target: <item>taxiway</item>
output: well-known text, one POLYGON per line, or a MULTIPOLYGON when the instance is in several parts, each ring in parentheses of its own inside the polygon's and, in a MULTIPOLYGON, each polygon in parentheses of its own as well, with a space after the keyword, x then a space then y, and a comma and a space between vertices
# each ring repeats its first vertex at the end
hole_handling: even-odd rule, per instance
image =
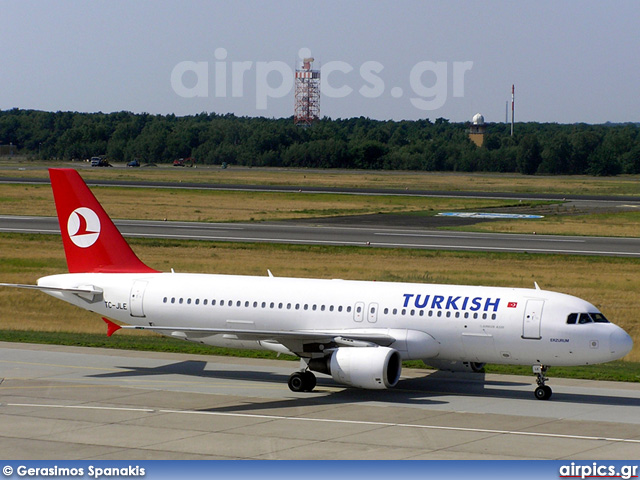
MULTIPOLYGON (((455 232, 432 230, 420 228, 400 228, 376 227, 369 225, 361 226, 331 225, 309 222, 218 223, 176 222, 166 222, 135 220, 118 220, 115 224, 125 237, 134 237, 241 242, 259 242, 322 245, 334 245, 445 250, 501 252, 521 252, 551 254, 567 254, 636 257, 640 257, 640 238, 589 237, 455 232)), ((0 232, 59 234, 58 220, 54 217, 7 216, 0 217, 0 232)))
POLYGON ((299 395, 288 390, 286 378, 298 366, 294 362, 125 351, 104 349, 0 343, 0 457, 7 459, 430 459, 636 459, 640 450, 640 384, 552 379, 554 395, 550 402, 533 399, 533 377, 464 374, 407 370, 395 390, 368 391, 343 387, 322 375, 316 391, 299 395))

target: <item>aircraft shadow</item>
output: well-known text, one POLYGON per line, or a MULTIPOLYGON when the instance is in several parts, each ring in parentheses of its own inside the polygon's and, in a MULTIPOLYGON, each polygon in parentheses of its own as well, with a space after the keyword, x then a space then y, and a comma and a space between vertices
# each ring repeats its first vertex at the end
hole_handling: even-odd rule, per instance
MULTIPOLYGON (((484 373, 454 373, 443 371, 436 371, 423 377, 412 379, 408 379, 399 383, 397 388, 415 389, 434 395, 458 395, 475 396, 489 398, 499 398, 532 400, 535 387, 535 378, 532 376, 530 381, 517 382, 486 380, 484 373), (531 386, 526 390, 521 390, 523 386, 531 386)), ((551 402, 560 403, 575 403, 608 406, 637 406, 638 398, 628 398, 609 395, 598 395, 574 393, 559 393, 554 391, 551 402)), ((548 384, 553 388, 553 377, 548 384)))
MULTIPOLYGON (((206 370, 207 362, 203 361, 184 361, 181 362, 153 367, 144 367, 116 366, 123 371, 87 375, 92 378, 126 378, 177 374, 193 377, 208 378, 220 380, 232 380, 265 382, 286 385, 289 375, 271 372, 242 370, 206 370)), ((332 379, 318 374, 316 390, 306 398, 294 398, 281 401, 281 406, 296 406, 326 404, 334 404, 342 400, 345 403, 363 401, 391 401, 424 405, 428 403, 432 404, 447 403, 442 401, 427 399, 424 395, 417 391, 408 392, 402 389, 384 390, 367 390, 345 387, 336 383, 332 379), (322 389, 345 388, 339 391, 323 392, 322 389)), ((247 406, 246 410, 256 409, 256 405, 261 405, 256 403, 247 406)), ((297 364, 293 363, 291 372, 295 371, 297 364)), ((244 408, 233 407, 237 410, 244 408)))
MULTIPOLYGON (((344 386, 323 375, 317 375, 317 389, 306 398, 298 397, 281 401, 213 409, 219 411, 255 410, 259 408, 276 408, 274 404, 282 406, 297 406, 354 402, 367 402, 376 401, 399 404, 444 404, 449 402, 438 397, 454 395, 523 400, 532 400, 535 382, 533 377, 528 381, 522 382, 487 380, 483 373, 454 373, 442 371, 429 373, 425 372, 425 376, 400 380, 395 388, 388 390, 366 390, 344 386), (341 389, 337 391, 326 391, 337 387, 341 389), (522 390, 522 387, 530 385, 530 389, 522 390)), ((208 361, 184 361, 153 367, 140 367, 120 366, 121 371, 89 375, 95 378, 120 378, 178 374, 193 377, 275 383, 286 384, 289 375, 271 372, 244 370, 207 370, 208 361)), ((551 402, 575 403, 608 406, 637 406, 638 399, 613 396, 554 392, 551 402)), ((291 372, 295 371, 296 365, 292 364, 291 372)))
POLYGON ((246 371, 205 370, 208 362, 202 361, 185 361, 156 367, 145 367, 115 366, 122 371, 90 375, 88 377, 99 378, 113 378, 138 377, 175 374, 214 379, 223 379, 253 381, 266 381, 276 383, 287 382, 288 376, 272 372, 246 371))

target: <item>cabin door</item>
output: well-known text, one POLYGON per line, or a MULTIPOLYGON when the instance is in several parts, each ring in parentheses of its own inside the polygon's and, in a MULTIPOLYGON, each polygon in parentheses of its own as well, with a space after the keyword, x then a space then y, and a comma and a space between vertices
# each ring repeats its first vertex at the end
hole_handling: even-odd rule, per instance
POLYGON ((354 321, 357 322, 362 322, 364 317, 364 313, 365 305, 363 302, 358 302, 355 304, 354 311, 354 321))
POLYGON ((130 315, 134 317, 145 317, 143 306, 144 293, 148 282, 140 280, 135 280, 131 289, 129 306, 130 308, 130 315))
POLYGON ((377 322, 378 314, 378 303, 370 303, 368 307, 368 316, 367 318, 369 323, 375 323, 377 322))
POLYGON ((523 318, 523 329, 522 338, 527 339, 540 339, 541 320, 544 303, 544 300, 528 300, 526 306, 523 318))

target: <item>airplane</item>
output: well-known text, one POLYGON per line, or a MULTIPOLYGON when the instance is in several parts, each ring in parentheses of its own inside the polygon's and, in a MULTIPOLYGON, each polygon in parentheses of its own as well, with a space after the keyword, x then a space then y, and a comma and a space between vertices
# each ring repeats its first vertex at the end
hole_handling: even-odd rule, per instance
POLYGON ((329 375, 339 384, 367 389, 394 388, 401 377, 402 361, 418 359, 433 367, 454 371, 479 371, 486 363, 531 365, 536 379, 535 399, 548 400, 552 394, 545 375, 549 366, 570 366, 603 363, 624 357, 634 345, 630 335, 610 321, 591 303, 570 295, 534 288, 516 288, 275 277, 269 270, 265 276, 252 276, 159 272, 144 264, 135 254, 76 170, 52 167, 49 171, 69 273, 41 277, 36 285, 10 284, 1 285, 39 290, 57 298, 100 315, 107 324, 107 336, 120 329, 148 330, 179 339, 220 347, 264 349, 300 357, 300 368, 289 376, 288 385, 293 392, 310 392, 317 386, 315 372, 329 375))

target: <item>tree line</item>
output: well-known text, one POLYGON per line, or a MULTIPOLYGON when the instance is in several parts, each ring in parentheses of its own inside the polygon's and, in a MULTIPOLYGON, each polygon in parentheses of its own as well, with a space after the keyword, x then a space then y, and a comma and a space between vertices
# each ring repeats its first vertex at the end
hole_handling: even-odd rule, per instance
POLYGON ((640 173, 640 124, 592 124, 516 123, 514 136, 510 136, 510 126, 502 123, 487 123, 484 145, 478 148, 468 138, 468 123, 453 123, 444 118, 409 121, 380 121, 367 118, 333 119, 323 118, 310 127, 294 126, 292 117, 278 119, 239 117, 229 114, 203 113, 191 116, 136 114, 130 112, 102 113, 53 112, 13 109, 0 112, 0 146, 12 145, 21 154, 36 158, 69 160, 105 156, 110 160, 127 162, 136 159, 143 163, 169 163, 178 158, 192 157, 200 164, 326 168, 389 169, 395 170, 519 172, 525 174, 575 174, 608 175, 640 173))

